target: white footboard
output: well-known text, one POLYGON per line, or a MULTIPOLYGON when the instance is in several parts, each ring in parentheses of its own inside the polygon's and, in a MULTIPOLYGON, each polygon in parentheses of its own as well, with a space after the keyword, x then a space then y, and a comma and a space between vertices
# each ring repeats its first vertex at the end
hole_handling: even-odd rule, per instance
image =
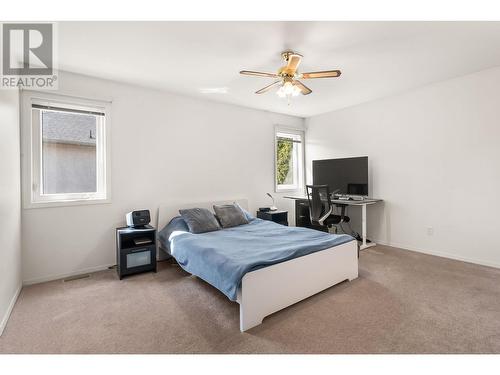
POLYGON ((238 294, 238 301, 240 305, 240 331, 245 331, 262 323, 264 317, 282 309, 345 280, 352 280, 358 277, 358 253, 356 240, 351 242, 317 252, 247 273, 243 278, 241 287, 238 294))

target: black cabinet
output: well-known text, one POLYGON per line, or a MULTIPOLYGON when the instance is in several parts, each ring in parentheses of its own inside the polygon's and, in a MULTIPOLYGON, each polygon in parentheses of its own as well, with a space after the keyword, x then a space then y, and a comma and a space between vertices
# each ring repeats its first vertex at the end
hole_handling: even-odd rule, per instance
POLYGON ((134 228, 132 227, 122 227, 116 229, 116 250, 117 272, 120 279, 124 276, 130 275, 138 273, 152 271, 156 272, 157 268, 156 255, 156 229, 151 226, 147 226, 134 228))
POLYGON ((288 226, 288 212, 286 211, 282 211, 276 210, 278 211, 266 211, 268 212, 257 211, 257 217, 261 219, 266 220, 272 221, 282 225, 288 226))
POLYGON ((316 225, 311 223, 310 216, 309 203, 307 199, 296 199, 295 202, 295 219, 297 227, 304 227, 322 231, 328 232, 328 228, 325 226, 316 225))

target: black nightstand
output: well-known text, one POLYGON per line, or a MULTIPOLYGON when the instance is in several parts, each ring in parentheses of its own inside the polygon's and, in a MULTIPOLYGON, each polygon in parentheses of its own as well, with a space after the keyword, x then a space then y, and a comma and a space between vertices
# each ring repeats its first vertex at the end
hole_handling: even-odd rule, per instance
POLYGON ((285 211, 275 210, 277 211, 269 211, 267 212, 257 211, 257 217, 264 220, 268 220, 283 225, 288 226, 288 213, 289 212, 285 211))
POLYGON ((149 225, 141 227, 122 227, 116 229, 116 249, 117 271, 120 280, 124 276, 151 271, 157 272, 156 251, 156 229, 149 225))

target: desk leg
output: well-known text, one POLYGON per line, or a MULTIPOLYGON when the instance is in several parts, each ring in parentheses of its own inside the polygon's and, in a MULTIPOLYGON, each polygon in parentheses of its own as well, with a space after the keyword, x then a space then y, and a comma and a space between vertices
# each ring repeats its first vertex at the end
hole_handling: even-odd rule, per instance
POLYGON ((376 243, 372 242, 368 244, 366 241, 367 223, 367 217, 366 219, 367 214, 366 210, 368 205, 364 204, 362 206, 362 243, 360 246, 360 250, 363 250, 370 247, 376 246, 376 243))

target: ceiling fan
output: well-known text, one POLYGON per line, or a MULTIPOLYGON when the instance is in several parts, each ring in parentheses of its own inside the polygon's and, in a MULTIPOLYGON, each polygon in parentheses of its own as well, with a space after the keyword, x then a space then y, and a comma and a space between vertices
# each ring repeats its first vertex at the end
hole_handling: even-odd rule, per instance
POLYGON ((342 74, 340 70, 333 70, 302 73, 298 73, 298 67, 303 56, 291 50, 288 50, 281 53, 282 58, 286 63, 286 65, 282 67, 275 73, 268 73, 244 70, 240 71, 240 74, 245 75, 265 77, 274 78, 278 80, 255 92, 257 94, 262 94, 278 86, 277 95, 284 98, 288 98, 289 102, 292 96, 298 96, 299 94, 308 95, 313 91, 303 84, 299 79, 330 78, 338 77, 342 74))

